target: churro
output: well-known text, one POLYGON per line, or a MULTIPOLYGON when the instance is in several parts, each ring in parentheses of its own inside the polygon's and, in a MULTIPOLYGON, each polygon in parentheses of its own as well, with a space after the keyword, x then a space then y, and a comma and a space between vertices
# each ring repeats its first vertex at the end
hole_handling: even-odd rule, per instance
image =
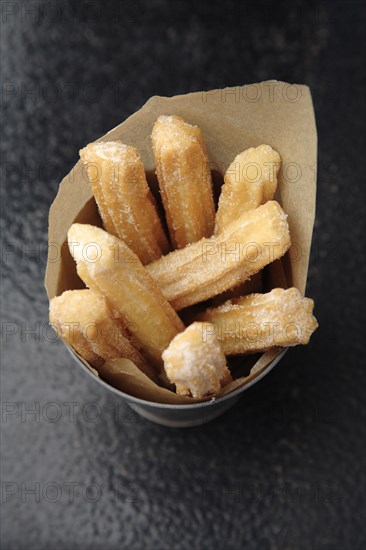
POLYGON ((148 185, 143 164, 136 148, 126 145, 119 141, 107 142, 92 143, 80 151, 81 158, 85 164, 89 180, 106 230, 110 233, 124 240, 127 245, 137 254, 143 264, 153 261, 169 251, 169 244, 156 208, 155 202, 148 185))
POLYGON ((203 239, 180 250, 175 251, 146 266, 147 271, 156 281, 165 297, 177 311, 181 309, 212 297, 243 282, 259 271, 266 265, 285 254, 290 246, 290 240, 287 216, 276 201, 270 201, 256 209, 248 211, 225 228, 219 235, 207 239, 203 239))
POLYGON ((232 380, 230 372, 226 365, 226 359, 215 333, 214 328, 210 323, 201 323, 195 322, 174 338, 163 354, 164 365, 167 375, 171 382, 175 384, 177 394, 186 395, 196 398, 200 398, 218 393, 222 387, 232 380))
POLYGON ((318 328, 318 323, 312 313, 314 304, 313 300, 302 297, 298 289, 294 288, 285 289, 277 288, 265 294, 253 294, 232 300, 219 307, 209 309, 197 316, 200 321, 212 323, 214 332, 217 336, 226 355, 234 354, 263 352, 275 346, 286 347, 309 343, 310 335, 318 328))
POLYGON ((214 228, 215 212, 212 187, 212 181, 204 139, 200 129, 185 122, 180 116, 159 116, 153 128, 152 135, 152 144, 156 165, 156 171, 171 239, 174 248, 182 248, 188 244, 212 235, 214 228))
POLYGON ((175 335, 184 329, 184 325, 174 310, 164 297, 155 282, 149 275, 138 258, 123 241, 107 233, 101 229, 90 225, 73 224, 68 233, 68 239, 70 251, 76 261, 78 274, 90 288, 102 293, 112 308, 112 312, 114 316, 122 317, 127 324, 128 330, 139 344, 140 349, 144 351, 156 366, 161 367, 162 363, 161 355, 175 335))
POLYGON ((121 320, 113 317, 111 311, 102 295, 89 289, 66 291, 61 295, 52 299, 50 303, 50 321, 59 337, 63 339, 68 343, 87 361, 97 369, 106 361, 118 358, 127 358, 134 362, 144 373, 150 377, 154 376, 154 371, 131 342, 121 320))
POLYGON ((239 217, 244 212, 251 209, 256 208, 268 201, 273 199, 277 185, 277 176, 280 166, 281 158, 278 152, 274 150, 268 145, 263 144, 255 148, 250 148, 237 155, 227 170, 224 177, 224 183, 221 189, 218 208, 215 220, 215 234, 220 233, 226 226, 239 217))
MULTIPOLYGON (((50 322, 58 336, 66 342, 91 365, 96 368, 100 367, 104 362, 103 357, 92 349, 88 336, 88 327, 95 321, 91 319, 89 308, 80 306, 84 296, 86 305, 89 300, 89 290, 84 290, 78 290, 66 291, 61 295, 50 300, 49 315, 50 322)), ((93 292, 91 296, 97 296, 93 292)))

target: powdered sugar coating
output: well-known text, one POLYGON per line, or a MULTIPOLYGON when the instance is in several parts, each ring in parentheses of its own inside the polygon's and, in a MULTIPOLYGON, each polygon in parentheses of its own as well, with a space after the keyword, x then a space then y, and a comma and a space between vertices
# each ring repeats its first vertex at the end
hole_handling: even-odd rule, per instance
POLYGON ((200 129, 185 122, 181 117, 163 115, 158 117, 152 132, 152 144, 156 166, 156 171, 170 235, 174 248, 181 248, 204 237, 208 237, 212 235, 214 227, 215 211, 213 197, 211 174, 204 139, 200 129))
POLYGON ((91 143, 79 152, 85 165, 88 176, 104 225, 108 232, 121 238, 139 257, 144 264, 154 260, 169 251, 169 244, 163 229, 161 221, 158 215, 155 202, 147 182, 143 164, 137 149, 118 141, 91 143))
POLYGON ((50 303, 50 320, 59 336, 64 339, 84 358, 97 368, 105 361, 121 357, 131 359, 147 376, 152 374, 151 369, 145 360, 130 341, 122 319, 113 317, 112 313, 104 297, 98 292, 88 289, 66 291, 61 295, 52 299, 50 303))
POLYGON ((226 354, 247 353, 261 352, 275 346, 285 347, 308 343, 311 335, 317 327, 318 323, 312 313, 314 305, 313 300, 303 297, 297 288, 286 289, 276 288, 266 294, 253 294, 230 300, 216 308, 210 308, 198 316, 199 320, 214 323, 220 341, 226 354))
POLYGON ((162 363, 161 354, 175 335, 185 327, 174 310, 162 295, 160 290, 137 257, 126 245, 123 241, 109 234, 100 228, 86 224, 73 224, 69 230, 68 237, 70 251, 77 263, 77 272, 88 287, 103 294, 114 314, 123 318, 139 345, 146 353, 157 368, 161 369, 162 363), (99 257, 90 259, 87 250, 91 243, 98 249, 99 257))
POLYGON ((248 211, 228 226, 218 235, 207 239, 203 239, 180 250, 176 250, 147 266, 147 270, 160 286, 164 295, 172 304, 178 310, 216 295, 243 282, 259 271, 266 265, 283 256, 290 246, 290 237, 287 216, 276 201, 270 201, 254 210, 248 211))
POLYGON ((226 364, 226 359, 215 333, 214 327, 209 323, 199 323, 195 322, 174 338, 167 349, 163 353, 164 366, 168 377, 176 386, 177 393, 198 398, 217 393, 221 387, 231 381, 231 376, 226 364))
POLYGON ((220 233, 229 224, 236 219, 244 212, 251 209, 256 208, 267 201, 273 199, 277 185, 277 176, 280 166, 281 158, 278 152, 274 150, 269 145, 263 144, 255 148, 250 148, 237 155, 226 171, 224 179, 224 184, 221 189, 218 209, 215 221, 215 234, 220 233))

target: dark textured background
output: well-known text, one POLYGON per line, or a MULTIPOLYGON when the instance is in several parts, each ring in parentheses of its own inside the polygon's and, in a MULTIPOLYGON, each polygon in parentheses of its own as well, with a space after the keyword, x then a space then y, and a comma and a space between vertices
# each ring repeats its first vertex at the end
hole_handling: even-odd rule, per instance
POLYGON ((364 315, 365 115, 364 33, 365 15, 363 2, 175 2, 147 0, 143 2, 2 2, 2 105, 4 112, 2 131, 2 305, 2 548, 7 549, 209 549, 352 550, 364 548, 365 433, 362 400, 365 387, 362 336, 364 315), (62 344, 50 343, 51 333, 46 332, 48 302, 43 288, 48 210, 62 178, 77 160, 79 148, 106 132, 136 110, 153 94, 167 95, 260 81, 271 78, 308 84, 313 91, 319 135, 318 208, 308 292, 316 301, 316 314, 321 325, 308 347, 291 350, 269 376, 245 393, 240 403, 224 416, 202 428, 171 430, 143 421, 74 365, 62 344))

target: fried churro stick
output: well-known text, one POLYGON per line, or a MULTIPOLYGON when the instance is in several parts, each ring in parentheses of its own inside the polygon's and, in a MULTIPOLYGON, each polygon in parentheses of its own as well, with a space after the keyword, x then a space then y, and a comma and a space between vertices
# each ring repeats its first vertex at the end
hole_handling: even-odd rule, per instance
POLYGON ((50 301, 50 322, 59 336, 67 342, 86 360, 97 369, 106 361, 118 358, 127 358, 134 362, 138 368, 148 376, 153 377, 155 372, 131 342, 121 320, 112 317, 111 311, 102 295, 89 289, 67 291, 50 301))
POLYGON ((199 320, 214 324, 214 331, 222 345, 225 354, 231 354, 263 352, 275 346, 285 347, 308 343, 311 335, 319 325, 312 313, 314 304, 313 300, 302 297, 298 289, 292 288, 285 290, 277 288, 265 294, 253 294, 232 300, 217 308, 209 309, 198 315, 199 320))
POLYGON ((161 355, 175 335, 184 329, 183 324, 176 313, 164 297, 154 281, 149 275, 137 257, 127 246, 124 242, 99 228, 89 225, 73 224, 68 233, 68 240, 71 253, 76 261, 78 274, 90 288, 102 293, 112 308, 113 315, 122 317, 127 323, 129 331, 139 343, 140 347, 159 368, 162 364, 161 355))
POLYGON ((212 181, 203 135, 198 127, 187 123, 179 116, 159 116, 153 128, 152 135, 152 143, 156 165, 156 172, 159 184, 171 239, 175 248, 181 248, 202 238, 211 236, 214 228, 215 209, 213 200, 212 181))
POLYGON ((124 240, 129 247, 137 254, 143 264, 153 261, 169 251, 169 245, 156 209, 156 205, 147 182, 143 165, 138 152, 134 147, 125 145, 119 141, 107 142, 92 143, 80 151, 80 155, 85 164, 89 180, 106 230, 112 234, 124 240))
POLYGON ((164 366, 168 377, 176 386, 176 392, 181 395, 188 395, 196 398, 200 398, 218 393, 223 386, 232 381, 230 372, 226 365, 226 359, 215 333, 214 328, 210 323, 201 323, 195 322, 174 338, 163 354, 164 366))
MULTIPOLYGON (((88 312, 81 308, 80 298, 83 296, 85 291, 66 291, 60 296, 54 298, 50 301, 49 316, 50 322, 57 335, 66 342, 91 365, 96 368, 100 367, 104 362, 103 357, 92 349, 91 344, 88 338, 87 331, 83 329, 92 322, 88 312), (79 296, 79 292, 83 293, 79 296)), ((88 294, 86 294, 86 302, 88 299, 88 294)), ((85 290, 89 293, 91 291, 85 290)))
POLYGON ((277 187, 277 175, 280 167, 281 159, 280 155, 268 145, 261 145, 257 147, 248 149, 236 156, 234 160, 226 171, 224 178, 224 183, 221 189, 217 214, 215 220, 215 234, 219 233, 230 223, 239 217, 244 212, 251 209, 256 208, 273 198, 277 187))
POLYGON ((156 281, 166 298, 176 310, 189 306, 214 296, 244 281, 259 271, 266 265, 283 255, 290 246, 290 240, 287 216, 276 201, 270 201, 256 209, 245 212, 242 216, 227 227, 218 236, 204 239, 181 250, 176 250, 147 266, 147 271, 156 281))

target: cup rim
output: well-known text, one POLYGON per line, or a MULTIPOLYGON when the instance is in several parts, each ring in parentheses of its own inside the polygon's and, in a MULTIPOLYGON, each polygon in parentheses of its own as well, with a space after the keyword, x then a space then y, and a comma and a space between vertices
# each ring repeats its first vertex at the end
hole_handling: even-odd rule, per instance
POLYGON ((177 404, 159 403, 136 397, 126 393, 111 385, 99 377, 94 375, 92 371, 78 358, 70 347, 64 344, 70 354, 78 365, 92 377, 97 382, 113 393, 126 400, 141 406, 159 409, 184 410, 190 410, 217 405, 225 401, 238 395, 259 381, 271 371, 283 357, 289 348, 284 348, 274 360, 257 376, 247 384, 223 396, 217 398, 213 398, 203 402, 188 404, 177 404))

